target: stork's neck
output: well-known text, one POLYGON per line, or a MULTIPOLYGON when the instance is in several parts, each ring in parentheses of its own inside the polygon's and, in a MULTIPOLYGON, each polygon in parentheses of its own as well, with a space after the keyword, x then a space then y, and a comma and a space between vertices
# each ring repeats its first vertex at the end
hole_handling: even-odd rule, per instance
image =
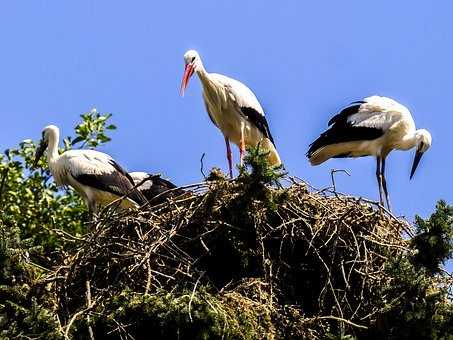
POLYGON ((414 132, 407 134, 399 141, 396 143, 395 147, 400 150, 408 150, 416 146, 417 144, 416 130, 414 132))
POLYGON ((199 70, 197 70, 197 73, 202 84, 204 94, 216 94, 216 98, 218 98, 219 91, 224 88, 210 75, 212 74, 208 73, 203 67, 199 70))
POLYGON ((57 131, 52 131, 49 135, 47 151, 47 157, 49 166, 50 165, 56 162, 56 161, 59 157, 58 149, 59 139, 59 132, 57 131))
POLYGON ((198 59, 197 62, 196 66, 195 71, 199 77, 202 83, 204 84, 208 81, 209 75, 209 74, 204 67, 203 63, 202 63, 201 59, 198 59))

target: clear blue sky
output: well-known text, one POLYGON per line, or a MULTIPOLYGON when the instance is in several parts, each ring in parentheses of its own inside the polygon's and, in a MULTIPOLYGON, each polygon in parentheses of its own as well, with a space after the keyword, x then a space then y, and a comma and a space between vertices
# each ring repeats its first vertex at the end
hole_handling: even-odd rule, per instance
POLYGON ((419 128, 425 128, 432 132, 433 145, 422 161, 413 180, 408 179, 414 152, 393 152, 387 161, 387 180, 395 213, 412 220, 415 213, 426 216, 433 211, 436 201, 442 198, 453 204, 452 178, 453 164, 451 147, 453 113, 448 102, 453 95, 453 23, 451 16, 453 5, 452 1, 362 1, 195 1, 3 1, 0 6, 0 113, 2 128, 0 148, 5 149, 26 138, 39 139, 41 128, 50 123, 61 126, 63 136, 71 132, 81 113, 95 107, 102 112, 111 112, 119 130, 113 133, 113 141, 103 148, 128 169, 163 173, 180 185, 200 180, 199 159, 206 152, 205 165, 226 167, 224 141, 220 133, 211 123, 204 108, 198 79, 193 78, 183 99, 178 92, 183 69, 183 53, 192 47, 200 52, 208 71, 222 73, 243 81, 256 93, 264 108, 280 154, 290 174, 300 176, 319 188, 330 185, 330 168, 348 169, 352 176, 338 175, 337 187, 341 191, 374 199, 378 197, 375 175, 375 160, 371 158, 332 160, 318 167, 311 167, 305 157, 308 144, 324 130, 329 118, 346 103, 374 94, 392 97, 409 107, 419 128))

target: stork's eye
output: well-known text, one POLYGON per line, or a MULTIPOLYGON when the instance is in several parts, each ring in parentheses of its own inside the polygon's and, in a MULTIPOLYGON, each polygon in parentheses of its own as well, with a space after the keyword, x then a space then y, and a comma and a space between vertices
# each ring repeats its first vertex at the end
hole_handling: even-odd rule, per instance
POLYGON ((192 62, 194 62, 196 58, 197 57, 192 57, 192 62))
POLYGON ((421 140, 418 150, 423 151, 421 150, 425 150, 425 143, 422 141, 421 140))

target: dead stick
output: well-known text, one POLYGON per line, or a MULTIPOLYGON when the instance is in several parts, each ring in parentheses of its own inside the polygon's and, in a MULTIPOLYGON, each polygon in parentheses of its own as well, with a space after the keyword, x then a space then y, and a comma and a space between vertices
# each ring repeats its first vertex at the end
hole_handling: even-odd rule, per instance
POLYGON ((188 309, 189 317, 190 321, 193 322, 191 312, 191 306, 194 295, 199 282, 202 277, 203 277, 204 273, 204 271, 199 277, 196 282, 193 289, 189 303, 188 309))
MULTIPOLYGON (((90 307, 92 303, 91 300, 91 296, 90 281, 88 280, 86 280, 86 295, 87 305, 88 309, 90 307)), ((95 340, 93 330, 90 324, 90 316, 88 312, 87 314, 87 319, 88 329, 90 337, 91 340, 95 340)))
POLYGON ((326 319, 330 319, 346 323, 354 327, 364 329, 368 329, 368 327, 363 325, 360 325, 346 319, 338 317, 332 316, 319 316, 321 317, 316 317, 309 320, 326 319))

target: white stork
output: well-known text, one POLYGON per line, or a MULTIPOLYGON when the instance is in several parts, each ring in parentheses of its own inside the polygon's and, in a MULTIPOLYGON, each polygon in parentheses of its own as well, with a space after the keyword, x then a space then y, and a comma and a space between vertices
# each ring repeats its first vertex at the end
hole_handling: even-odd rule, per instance
POLYGON ((256 147, 259 142, 261 147, 269 153, 268 158, 270 166, 277 166, 281 165, 281 160, 277 151, 267 122, 262 108, 255 95, 247 86, 236 80, 220 74, 212 73, 208 73, 205 69, 198 53, 194 50, 189 50, 184 54, 185 68, 181 86, 181 95, 183 96, 191 76, 196 72, 202 84, 204 102, 211 121, 220 129, 224 136, 227 150, 227 155, 230 177, 233 177, 232 172, 232 155, 229 142, 231 141, 239 147, 240 153, 241 166, 246 146, 256 147))
POLYGON ((145 197, 152 205, 163 203, 167 198, 171 198, 179 196, 185 193, 185 191, 181 189, 178 189, 176 185, 169 181, 160 177, 160 175, 155 175, 144 172, 130 172, 129 174, 133 180, 135 185, 139 185, 137 188, 145 197))
POLYGON ((390 210, 390 205, 385 176, 385 161, 387 156, 393 149, 406 150, 416 147, 416 151, 410 175, 411 180, 423 154, 431 145, 432 139, 430 133, 424 129, 416 130, 414 121, 409 110, 404 106, 389 98, 377 96, 371 96, 361 101, 353 102, 330 120, 328 124, 330 128, 311 144, 307 153, 311 165, 318 165, 331 158, 373 156, 377 157, 377 166, 376 175, 379 187, 380 201, 383 206, 382 188, 384 190, 387 206, 390 210))
POLYGON ((80 194, 91 212, 96 212, 99 205, 106 205, 114 201, 123 196, 127 195, 127 198, 120 202, 120 208, 129 208, 146 203, 146 198, 136 189, 134 189, 134 183, 132 179, 126 171, 108 155, 94 150, 70 150, 65 152, 60 155, 58 152, 59 136, 59 128, 53 125, 46 126, 42 133, 42 139, 36 152, 34 165, 35 167, 46 149, 47 149, 47 159, 50 171, 56 184, 60 186, 71 186, 80 194))

